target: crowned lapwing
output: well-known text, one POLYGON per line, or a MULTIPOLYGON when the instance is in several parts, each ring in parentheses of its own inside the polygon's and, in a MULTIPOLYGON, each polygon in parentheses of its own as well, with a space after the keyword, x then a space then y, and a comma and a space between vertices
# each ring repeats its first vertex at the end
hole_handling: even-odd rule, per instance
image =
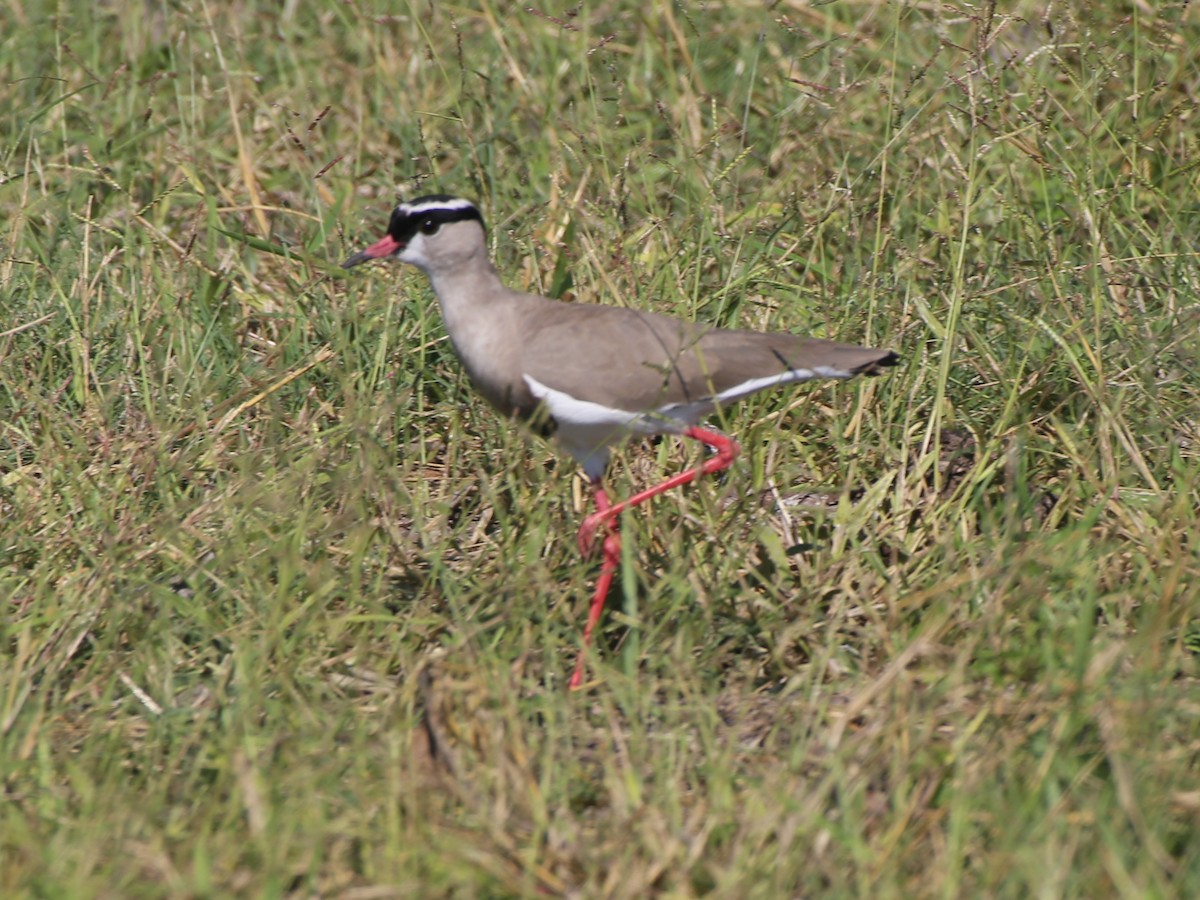
POLYGON ((430 278, 453 348, 477 390, 504 415, 551 427, 558 444, 581 464, 594 492, 596 511, 584 518, 578 538, 582 551, 589 552, 597 532, 604 530, 601 567, 570 688, 581 686, 586 652, 621 557, 617 518, 622 511, 673 488, 729 467, 740 450, 734 439, 699 423, 719 408, 766 388, 821 378, 845 379, 860 374, 875 374, 899 361, 894 352, 790 334, 723 329, 630 308, 558 301, 506 288, 489 258, 483 217, 472 201, 445 195, 431 195, 400 203, 392 213, 386 236, 342 263, 345 269, 376 259, 394 257, 423 271, 430 278), (610 502, 602 483, 611 447, 632 435, 674 434, 699 441, 716 451, 697 468, 683 472, 620 502, 610 502))

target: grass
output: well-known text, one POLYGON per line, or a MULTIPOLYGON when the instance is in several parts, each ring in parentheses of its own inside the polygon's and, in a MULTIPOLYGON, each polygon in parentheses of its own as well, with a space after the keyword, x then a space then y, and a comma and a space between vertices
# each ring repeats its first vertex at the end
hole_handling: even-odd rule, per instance
MULTIPOLYGON (((1062 896, 1200 895, 1200 522, 1197 254, 1195 11, 1188 6, 880 3, 583 4, 573 6, 200 3, 8 7, 0 48, 0 597, 4 597, 0 675, 0 892, 7 896, 1062 896), (440 190, 472 196, 486 208, 498 267, 517 287, 758 328, 790 329, 897 348, 905 363, 886 378, 757 396, 722 415, 746 451, 724 482, 700 485, 625 517, 626 558, 583 693, 564 691, 595 566, 574 549, 583 486, 569 462, 499 419, 470 391, 419 274, 380 266, 343 275, 335 264, 381 234, 394 198, 440 190)), ((689 463, 668 441, 626 448, 611 471, 617 495, 689 463)))

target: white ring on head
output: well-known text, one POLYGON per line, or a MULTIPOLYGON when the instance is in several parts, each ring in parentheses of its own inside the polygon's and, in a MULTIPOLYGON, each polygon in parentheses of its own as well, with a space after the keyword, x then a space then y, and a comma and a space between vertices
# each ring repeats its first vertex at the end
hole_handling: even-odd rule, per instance
POLYGON ((441 210, 457 210, 476 209, 475 204, 467 200, 459 198, 452 198, 447 200, 429 201, 415 204, 401 203, 396 207, 402 214, 410 216, 441 210))

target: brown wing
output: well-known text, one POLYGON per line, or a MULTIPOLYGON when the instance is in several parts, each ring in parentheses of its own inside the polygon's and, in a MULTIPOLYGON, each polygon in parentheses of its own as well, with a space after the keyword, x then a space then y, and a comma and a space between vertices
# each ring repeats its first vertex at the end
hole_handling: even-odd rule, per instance
POLYGON ((821 368, 831 370, 823 377, 846 377, 894 364, 898 360, 893 352, 780 333, 717 329, 665 316, 628 309, 586 304, 556 304, 543 310, 536 330, 527 335, 520 354, 521 370, 548 386, 581 400, 630 411, 656 410, 668 405, 699 402, 750 381, 784 374, 791 370, 821 368))

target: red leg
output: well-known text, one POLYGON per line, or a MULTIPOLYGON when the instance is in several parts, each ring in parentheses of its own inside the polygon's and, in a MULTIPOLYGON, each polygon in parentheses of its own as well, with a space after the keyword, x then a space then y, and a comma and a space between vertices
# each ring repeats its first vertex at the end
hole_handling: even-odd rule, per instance
MULTIPOLYGON (((613 578, 620 562, 621 543, 616 521, 609 522, 603 545, 602 567, 596 586, 583 635, 582 645, 574 672, 569 682, 569 689, 576 690, 582 686, 586 654, 595 628, 601 616, 613 578)), ((598 513, 604 513, 611 509, 611 504, 599 479, 593 481, 593 489, 598 513)))
POLYGON ((597 529, 603 527, 606 532, 603 544, 602 566, 584 630, 582 646, 575 670, 569 682, 569 689, 576 690, 582 685, 585 658, 593 632, 600 619, 615 572, 620 563, 621 543, 617 526, 618 517, 621 512, 674 488, 691 482, 701 475, 717 473, 729 467, 740 451, 738 444, 730 438, 718 432, 691 426, 682 435, 701 441, 717 452, 697 468, 680 473, 615 504, 611 503, 599 479, 592 482, 597 511, 586 517, 579 530, 578 541, 582 552, 586 555, 591 551, 597 529))
POLYGON ((603 508, 597 503, 598 511, 586 517, 579 531, 579 543, 581 551, 586 554, 591 551, 595 533, 602 526, 610 525, 621 512, 674 488, 691 482, 701 475, 713 474, 727 469, 738 455, 740 448, 734 440, 718 432, 693 426, 681 433, 685 436, 700 441, 717 452, 697 468, 679 473, 618 503, 609 505, 607 499, 603 508))

